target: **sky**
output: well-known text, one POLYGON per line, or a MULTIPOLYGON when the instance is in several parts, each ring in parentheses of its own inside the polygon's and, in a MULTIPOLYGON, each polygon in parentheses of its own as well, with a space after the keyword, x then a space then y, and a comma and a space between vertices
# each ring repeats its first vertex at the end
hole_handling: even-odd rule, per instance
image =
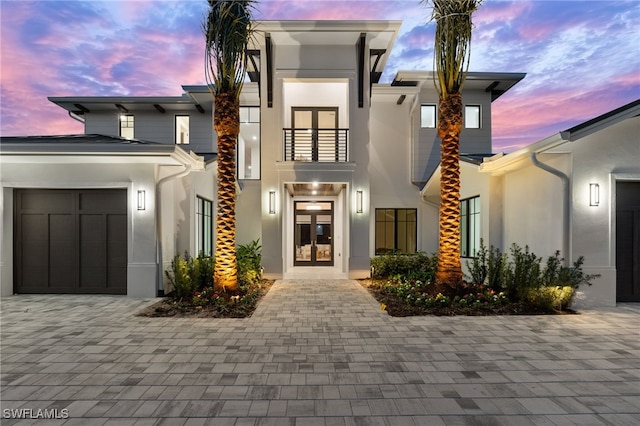
MULTIPOLYGON (((204 39, 201 27, 207 6, 206 0, 40 0, 0 0, 0 136, 67 134, 83 133, 82 125, 68 116, 65 110, 48 101, 48 96, 178 96, 182 94, 181 85, 204 84, 204 39)), ((493 152, 509 152, 564 130, 640 98, 640 0, 615 1, 611 0, 485 0, 473 16, 474 26, 470 70, 482 72, 523 72, 527 76, 493 103, 493 152)), ((262 20, 402 20, 403 24, 380 83, 389 83, 398 70, 432 70, 435 25, 430 19, 431 9, 417 0, 260 0, 253 17, 262 20)))

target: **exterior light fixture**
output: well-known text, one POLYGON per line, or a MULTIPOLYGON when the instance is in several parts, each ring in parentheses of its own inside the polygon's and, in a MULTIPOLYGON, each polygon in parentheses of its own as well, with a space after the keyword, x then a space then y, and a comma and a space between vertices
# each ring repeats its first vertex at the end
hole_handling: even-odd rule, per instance
POLYGON ((269 214, 276 214, 276 192, 274 191, 269 191, 269 214))
POLYGON ((143 190, 138 190, 137 193, 137 210, 141 211, 146 210, 146 198, 145 191, 143 190))
POLYGON ((360 214, 363 213, 363 192, 362 190, 358 190, 357 192, 356 190, 356 213, 360 214))
POLYGON ((599 184, 595 183, 590 183, 589 187, 590 191, 589 198, 590 202, 589 206, 599 206, 599 184))

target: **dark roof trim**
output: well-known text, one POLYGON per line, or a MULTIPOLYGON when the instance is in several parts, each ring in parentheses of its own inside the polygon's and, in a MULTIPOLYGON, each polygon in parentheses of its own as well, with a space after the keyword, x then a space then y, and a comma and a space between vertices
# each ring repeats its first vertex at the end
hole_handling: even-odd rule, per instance
POLYGON ((589 128, 608 121, 614 121, 611 124, 624 119, 627 118, 625 113, 630 113, 630 117, 634 117, 640 115, 640 98, 630 103, 589 120, 575 126, 562 132, 560 132, 563 139, 573 141, 585 136, 590 133, 589 128))

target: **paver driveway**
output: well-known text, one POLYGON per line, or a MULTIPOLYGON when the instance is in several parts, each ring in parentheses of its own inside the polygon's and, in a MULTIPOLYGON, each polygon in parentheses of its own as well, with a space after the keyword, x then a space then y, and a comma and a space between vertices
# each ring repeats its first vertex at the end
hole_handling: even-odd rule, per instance
POLYGON ((489 317, 389 317, 357 282, 345 280, 277 281, 250 319, 187 319, 135 317, 134 313, 152 302, 109 296, 16 296, 1 299, 1 376, 2 424, 128 425, 132 424, 294 425, 640 425, 640 306, 631 304, 607 310, 584 311, 581 315, 489 317), (18 415, 35 417, 54 414, 67 419, 54 420, 16 420, 7 418, 18 415))

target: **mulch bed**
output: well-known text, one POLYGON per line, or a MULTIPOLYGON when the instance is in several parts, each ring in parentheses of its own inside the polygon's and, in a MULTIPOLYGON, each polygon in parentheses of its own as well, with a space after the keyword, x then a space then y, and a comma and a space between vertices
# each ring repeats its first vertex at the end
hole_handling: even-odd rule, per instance
POLYGON ((482 306, 472 307, 450 306, 418 306, 408 303, 404 300, 389 294, 383 291, 380 286, 370 279, 363 279, 358 281, 381 305, 385 304, 384 310, 391 316, 396 317, 419 316, 453 316, 457 315, 474 316, 515 315, 554 315, 577 314, 577 312, 572 310, 556 311, 551 312, 545 311, 544 312, 533 310, 529 307, 523 304, 515 303, 508 303, 501 306, 493 307, 482 306))
POLYGON ((189 300, 176 300, 169 296, 156 303, 145 308, 136 314, 136 316, 147 317, 164 317, 187 318, 246 318, 251 316, 260 301, 273 285, 274 281, 263 279, 261 281, 257 296, 253 299, 251 303, 242 303, 228 304, 225 312, 221 312, 216 306, 196 306, 189 300))

